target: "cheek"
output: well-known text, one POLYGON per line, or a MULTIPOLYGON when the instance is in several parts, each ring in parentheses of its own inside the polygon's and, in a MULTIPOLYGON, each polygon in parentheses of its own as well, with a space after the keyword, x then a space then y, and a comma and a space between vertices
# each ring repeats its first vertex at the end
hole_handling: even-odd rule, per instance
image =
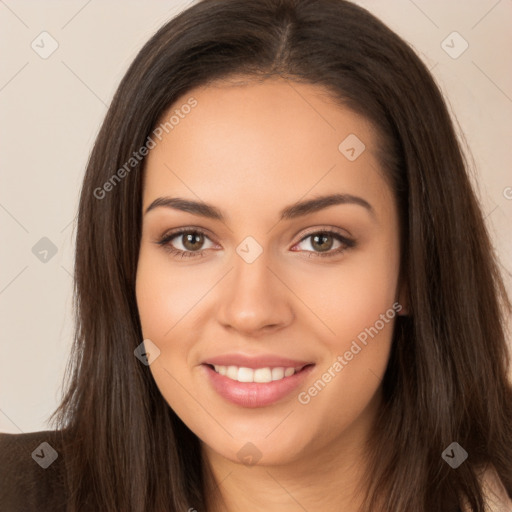
POLYGON ((153 337, 162 341, 172 338, 174 326, 184 318, 188 321, 194 309, 208 288, 206 281, 198 276, 197 272, 186 269, 182 271, 172 270, 167 256, 164 251, 158 252, 142 249, 139 258, 136 282, 136 300, 144 336, 151 339, 153 337))
POLYGON ((393 337, 393 331, 397 316, 397 306, 392 291, 384 292, 376 284, 375 289, 370 285, 366 293, 349 294, 345 297, 335 296, 339 300, 337 314, 333 304, 333 314, 330 318, 330 324, 336 335, 324 336, 321 340, 326 351, 316 375, 301 392, 297 398, 306 425, 311 429, 321 428, 333 434, 348 429, 353 422, 371 411, 370 403, 375 400, 388 364, 393 337))
POLYGON ((393 305, 397 299, 397 284, 399 269, 399 255, 396 247, 383 243, 382 246, 376 245, 374 250, 355 253, 349 257, 335 269, 317 267, 314 274, 303 276, 296 283, 295 289, 300 297, 304 297, 307 304, 316 316, 311 318, 319 334, 331 353, 342 353, 349 349, 353 340, 359 337, 363 343, 369 329, 374 333, 373 327, 377 324, 379 339, 391 336, 392 320, 396 315, 393 305), (381 315, 385 316, 383 321, 381 315))
POLYGON ((160 355, 149 367, 157 385, 166 399, 172 399, 170 405, 174 407, 183 395, 183 390, 178 383, 186 384, 188 390, 192 390, 191 375, 193 348, 196 341, 195 333, 200 330, 200 318, 201 308, 205 303, 204 298, 211 286, 211 278, 189 267, 182 270, 173 268, 165 251, 156 251, 152 248, 142 247, 139 257, 136 281, 136 299, 144 339, 149 339, 157 345, 160 350, 160 355))
MULTIPOLYGON (((160 350, 160 355, 152 363, 149 368, 157 386, 165 399, 173 409, 180 412, 194 409, 186 401, 187 394, 183 392, 183 385, 191 389, 189 381, 189 369, 186 363, 190 348, 186 337, 180 336, 180 330, 189 320, 187 313, 198 300, 192 286, 186 286, 184 273, 176 272, 169 272, 169 264, 166 260, 166 255, 160 255, 151 251, 146 251, 142 248, 139 258, 136 281, 136 299, 144 339, 149 339, 157 345, 160 350)), ((195 411, 191 414, 200 414, 200 411, 195 411)))

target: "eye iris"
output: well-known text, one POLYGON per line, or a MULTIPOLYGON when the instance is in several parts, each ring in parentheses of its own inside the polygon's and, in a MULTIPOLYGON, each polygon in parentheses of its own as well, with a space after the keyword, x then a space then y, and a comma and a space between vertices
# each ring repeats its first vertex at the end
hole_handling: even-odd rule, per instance
POLYGON ((324 233, 320 234, 317 234, 313 236, 312 237, 312 246, 322 252, 330 250, 333 244, 332 236, 324 233), (326 244, 329 246, 322 245, 318 246, 318 240, 319 240, 323 241, 321 243, 325 244, 326 238, 329 242, 330 239, 330 243, 326 244))
POLYGON ((200 233, 189 233, 184 235, 184 239, 183 244, 186 249, 191 251, 196 250, 200 248, 204 242, 204 235, 200 233))

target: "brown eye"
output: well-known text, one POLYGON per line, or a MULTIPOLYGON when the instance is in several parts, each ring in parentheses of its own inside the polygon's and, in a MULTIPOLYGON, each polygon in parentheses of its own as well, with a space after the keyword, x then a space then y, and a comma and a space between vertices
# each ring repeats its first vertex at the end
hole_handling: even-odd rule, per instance
POLYGON ((156 243, 164 248, 168 252, 174 256, 183 258, 186 257, 196 257, 203 256, 207 249, 211 249, 215 245, 205 233, 195 229, 183 229, 179 231, 165 235, 156 243), (204 247, 204 246, 208 241, 212 245, 204 247))
POLYGON ((334 241, 332 235, 325 233, 320 233, 311 236, 311 246, 317 250, 321 252, 327 251, 331 249, 333 245, 334 241))
POLYGON ((182 243, 186 250, 195 251, 200 249, 204 242, 204 234, 196 232, 192 232, 190 233, 182 234, 182 243))
POLYGON ((355 247, 356 243, 355 241, 344 236, 337 232, 328 230, 326 231, 319 231, 311 233, 303 238, 296 246, 297 247, 307 253, 309 257, 327 257, 339 255, 348 249, 355 247), (309 239, 309 244, 306 243, 309 239), (334 246, 336 242, 338 245, 334 246))

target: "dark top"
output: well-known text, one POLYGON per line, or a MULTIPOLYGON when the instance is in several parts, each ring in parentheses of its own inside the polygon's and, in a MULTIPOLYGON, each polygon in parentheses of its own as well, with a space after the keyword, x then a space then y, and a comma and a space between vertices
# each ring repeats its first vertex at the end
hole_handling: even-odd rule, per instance
POLYGON ((14 434, 0 433, 0 512, 29 512, 33 511, 42 512, 65 512, 67 500, 66 488, 64 481, 65 476, 64 461, 60 451, 62 436, 62 431, 41 431, 32 433, 14 434))
MULTIPOLYGON (((65 484, 65 459, 61 452, 62 441, 65 434, 61 431, 40 431, 31 433, 17 434, 10 434, 0 433, 0 512, 66 512, 66 506, 68 499, 68 495, 65 484)), ((498 478, 488 471, 484 478, 484 486, 489 496, 489 507, 491 512, 512 512, 512 501, 498 478)))

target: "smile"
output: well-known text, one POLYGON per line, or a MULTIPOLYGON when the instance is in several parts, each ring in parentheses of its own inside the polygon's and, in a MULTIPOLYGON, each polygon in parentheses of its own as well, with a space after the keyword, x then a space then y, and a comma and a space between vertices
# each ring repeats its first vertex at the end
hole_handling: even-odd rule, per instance
POLYGON ((266 367, 251 368, 242 366, 202 364, 201 367, 207 382, 215 392, 230 403, 247 408, 265 407, 295 396, 297 388, 300 388, 315 366, 314 363, 296 367, 266 367))
POLYGON ((249 382, 262 383, 267 383, 281 380, 285 378, 290 377, 301 370, 304 367, 293 368, 295 367, 270 367, 254 368, 256 369, 241 366, 241 367, 236 366, 212 365, 215 371, 215 372, 232 380, 245 383, 249 382))

